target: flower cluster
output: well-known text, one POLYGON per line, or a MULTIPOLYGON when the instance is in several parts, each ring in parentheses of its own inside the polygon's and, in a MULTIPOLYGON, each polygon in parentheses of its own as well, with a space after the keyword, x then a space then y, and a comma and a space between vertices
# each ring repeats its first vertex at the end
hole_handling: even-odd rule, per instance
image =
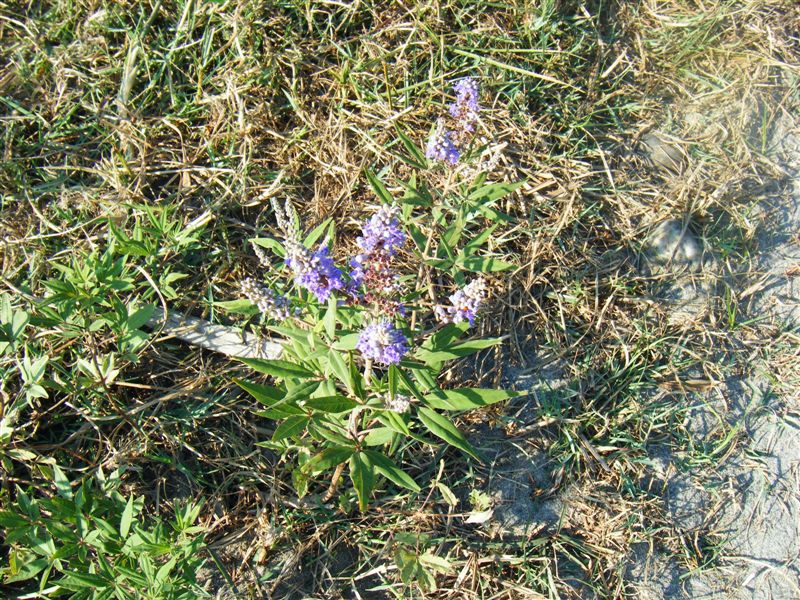
POLYGON ((384 205, 362 226, 362 235, 357 238, 356 242, 360 252, 350 262, 351 291, 358 296, 358 288, 364 287, 363 299, 368 303, 374 304, 379 312, 386 314, 403 313, 403 307, 397 300, 399 289, 398 277, 392 265, 392 260, 397 251, 405 243, 406 235, 399 224, 399 207, 384 205))
POLYGON ((411 407, 411 401, 409 397, 401 394, 395 394, 393 398, 390 393, 384 397, 384 404, 387 410, 397 413, 402 414, 409 412, 411 407))
POLYGON ((256 305, 263 315, 275 320, 286 320, 291 314, 291 308, 289 300, 270 289, 260 285, 251 278, 247 278, 240 283, 242 294, 256 305))
POLYGON ((333 290, 340 290, 344 288, 345 284, 341 270, 337 268, 329 254, 326 240, 313 252, 300 242, 298 236, 300 228, 298 217, 288 200, 284 207, 273 201, 273 207, 278 225, 283 231, 285 239, 284 245, 286 252, 285 264, 293 271, 295 283, 313 293, 319 302, 326 302, 330 296, 333 290))
POLYGON ((333 290, 342 290, 345 286, 341 270, 335 266, 333 260, 329 255, 327 244, 323 242, 317 250, 313 253, 302 244, 295 240, 287 239, 285 244, 287 252, 286 263, 293 271, 295 281, 298 285, 307 289, 314 294, 319 302, 326 302, 330 296, 333 290))
POLYGON ((439 119, 435 130, 428 143, 426 150, 426 158, 442 161, 454 166, 462 154, 458 146, 468 141, 468 136, 473 133, 478 119, 479 107, 478 100, 479 90, 477 82, 472 77, 467 77, 457 82, 453 87, 456 97, 455 101, 448 106, 448 110, 453 122, 452 130, 445 129, 443 120, 439 119))
POLYGON ((436 128, 427 145, 426 152, 426 157, 432 160, 438 160, 454 165, 457 163, 460 157, 460 152, 451 139, 451 132, 445 130, 443 122, 439 120, 436 128))
POLYGON ((366 358, 385 365, 398 364, 409 349, 407 341, 402 332, 392 325, 389 321, 384 319, 367 325, 361 333, 356 347, 366 358))
POLYGON ((478 117, 479 106, 478 103, 478 95, 479 91, 477 82, 471 77, 466 77, 455 84, 453 89, 456 94, 456 102, 449 104, 449 113, 453 117, 455 124, 456 132, 473 133, 478 117))
POLYGON ((451 305, 446 307, 442 306, 435 306, 434 311, 436 316, 439 321, 445 323, 459 323, 464 321, 468 321, 470 326, 474 325, 475 320, 477 313, 485 299, 486 293, 486 285, 484 280, 479 278, 472 281, 462 289, 449 296, 451 305))

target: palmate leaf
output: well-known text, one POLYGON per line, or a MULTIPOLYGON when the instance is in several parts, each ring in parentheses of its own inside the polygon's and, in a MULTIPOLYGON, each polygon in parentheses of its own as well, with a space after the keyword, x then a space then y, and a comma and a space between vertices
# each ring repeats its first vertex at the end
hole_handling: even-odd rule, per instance
POLYGON ((461 450, 470 456, 480 461, 482 460, 473 447, 449 419, 437 413, 433 410, 425 407, 420 407, 417 413, 420 420, 430 432, 447 443, 461 450))

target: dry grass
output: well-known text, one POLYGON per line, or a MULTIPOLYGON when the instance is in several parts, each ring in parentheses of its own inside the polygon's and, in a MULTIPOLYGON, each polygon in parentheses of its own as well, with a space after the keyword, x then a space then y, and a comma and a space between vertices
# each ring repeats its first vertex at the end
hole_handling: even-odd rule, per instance
MULTIPOLYGON (((505 368, 548 353, 563 369, 569 393, 537 408, 540 425, 515 439, 550 457, 553 497, 570 489, 569 515, 560 527, 527 540, 494 540, 452 512, 433 487, 429 498, 389 497, 364 516, 297 501, 278 458, 256 447, 270 423, 253 421, 228 383, 237 366, 176 344, 152 345, 140 359, 124 361, 124 377, 107 393, 89 397, 69 386, 26 418, 30 437, 20 445, 44 453, 62 452, 77 473, 126 464, 129 487, 146 495, 154 513, 183 496, 207 498, 203 522, 241 597, 298 597, 299 591, 331 597, 408 597, 391 559, 397 531, 427 534, 430 546, 453 563, 429 598, 621 597, 631 593, 623 563, 633 544, 645 540, 679 553, 684 533, 672 528, 659 495, 639 488, 652 443, 686 450, 685 398, 745 367, 741 358, 773 332, 761 324, 731 324, 729 308, 757 277, 749 264, 757 250, 756 204, 786 183, 787 173, 771 154, 771 131, 797 109, 800 8, 779 0, 703 1, 461 3, 435 0, 418 4, 259 2, 73 2, 0 4, 0 92, 4 126, 0 183, 2 284, 18 298, 43 295, 42 281, 57 275, 52 266, 104 249, 109 219, 128 233, 148 223, 145 206, 160 210, 179 231, 208 210, 214 215, 197 244, 179 249, 165 234, 160 254, 140 262, 156 279, 163 264, 188 275, 176 283, 175 308, 220 320, 212 301, 233 299, 237 281, 259 269, 247 238, 276 233, 269 199, 289 197, 308 229, 330 217, 338 223, 336 249, 343 257, 366 207, 376 201, 362 173, 373 168, 397 196, 410 173, 396 127, 422 145, 454 79, 467 73, 481 77, 485 109, 479 133, 489 148, 500 149, 491 180, 526 182, 499 207, 512 219, 493 235, 492 249, 518 266, 512 273, 492 276, 493 306, 480 323, 480 334, 512 333, 504 351, 453 367, 452 376, 499 383, 505 368), (676 324, 656 295, 667 278, 642 271, 642 240, 667 218, 683 219, 715 258, 702 276, 715 292, 702 311, 676 324), (655 130, 686 156, 684 167, 672 173, 646 163, 638 141, 655 130), (144 407, 131 421, 120 407, 144 407), (679 400, 652 391, 658 386, 671 390, 679 400)), ((442 481, 462 495, 480 486, 471 466, 443 453, 417 456, 410 470, 432 481, 446 459, 442 481)), ((77 340, 43 325, 38 342, 51 357, 64 356, 64 375, 80 352, 104 353, 112 339, 77 340)), ((788 353, 765 358, 781 382, 796 372, 796 334, 783 333, 788 353)), ((420 183, 441 191, 471 173, 422 172, 420 183)), ((34 481, 37 476, 18 464, 4 483, 34 481)), ((508 423, 503 414, 486 413, 474 427, 508 423)), ((20 384, 9 379, 0 388, 9 394, 20 384)), ((134 272, 138 291, 148 289, 143 276, 134 272)))

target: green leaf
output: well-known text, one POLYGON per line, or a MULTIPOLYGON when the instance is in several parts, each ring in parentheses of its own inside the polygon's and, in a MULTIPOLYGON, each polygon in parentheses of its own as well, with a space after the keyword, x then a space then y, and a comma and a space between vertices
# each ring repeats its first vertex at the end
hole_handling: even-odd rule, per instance
POLYGON ((498 226, 499 225, 494 225, 484 231, 464 246, 463 253, 468 256, 472 254, 482 246, 491 236, 498 226))
POLYGON ((336 466, 348 460, 354 451, 352 448, 335 446, 326 449, 309 459, 301 468, 303 473, 314 475, 336 466))
POLYGON ((369 500, 369 498, 374 486, 374 474, 373 469, 365 452, 356 452, 350 458, 350 476, 357 494, 359 502, 359 507, 362 512, 366 510, 369 500))
POLYGON ((303 401, 309 399, 313 393, 317 390, 321 383, 320 381, 305 381, 290 388, 287 392, 282 401, 288 404, 294 404, 298 401, 303 401))
POLYGON ((363 444, 368 447, 383 446, 392 442, 395 438, 397 434, 391 427, 376 427, 369 430, 367 434, 363 439, 363 444))
POLYGON ((452 343, 468 329, 468 323, 463 322, 456 324, 449 323, 429 337, 422 345, 424 349, 432 351, 439 351, 448 349, 452 343))
POLYGON ((215 309, 221 309, 231 313, 250 315, 258 314, 260 312, 257 306, 253 304, 250 300, 242 299, 243 300, 238 300, 214 302, 213 305, 215 309))
POLYGON ((487 257, 470 256, 463 258, 455 263, 472 272, 497 272, 516 268, 516 265, 495 258, 487 257))
POLYGON ((279 379, 295 378, 306 379, 315 377, 315 373, 303 367, 284 360, 256 359, 238 359, 258 372, 270 375, 279 379))
POLYGON ((72 500, 73 495, 70 483, 68 479, 62 470, 58 465, 54 464, 52 465, 53 472, 53 476, 57 491, 60 496, 68 500, 72 500))
POLYGON ((468 196, 468 200, 478 200, 484 202, 490 202, 501 198, 515 191, 524 185, 525 181, 510 183, 503 182, 486 185, 472 191, 468 196))
POLYGON ((430 409, 425 407, 420 407, 417 414, 420 420, 431 433, 443 440, 447 443, 461 450, 481 462, 481 458, 472 446, 450 420, 430 409))
MULTIPOLYGON (((407 392, 411 393, 418 399, 423 401, 424 397, 415 384, 408 376, 408 375, 403 368, 399 368, 395 371, 399 381, 403 386, 407 392)), ((405 366, 406 360, 400 362, 400 366, 405 366)))
POLYGON ((487 339, 473 340, 464 342, 451 346, 446 350, 436 351, 429 351, 423 348, 419 348, 415 353, 415 357, 429 365, 433 365, 445 361, 470 355, 484 349, 501 344, 505 338, 485 338, 487 339))
POLYGON ((396 125, 396 131, 402 143, 411 156, 413 160, 406 160, 411 164, 419 169, 423 169, 427 168, 427 160, 424 154, 420 148, 402 131, 400 127, 396 125))
POLYGON ((134 330, 139 329, 147 323, 152 316, 155 310, 155 305, 148 304, 137 310, 134 313, 130 314, 127 320, 128 329, 134 330))
POLYGON ((424 400, 427 405, 435 409, 452 410, 467 410, 490 405, 523 395, 526 393, 511 390, 476 388, 460 388, 449 390, 442 390, 426 395, 424 400))
POLYGON ((439 490, 442 496, 445 501, 449 506, 454 507, 458 504, 458 500, 456 496, 448 486, 441 482, 437 482, 436 486, 439 490))
POLYGON ((286 392, 273 387, 239 380, 235 380, 236 384, 249 393, 260 403, 269 408, 267 411, 256 411, 255 414, 266 418, 275 419, 279 419, 294 415, 303 414, 303 411, 299 407, 285 401, 286 392))
POLYGON ((330 339, 334 339, 336 330, 338 301, 335 295, 330 295, 328 303, 328 307, 324 319, 324 326, 327 334, 330 339))
POLYGON ((419 556, 419 563, 429 569, 442 573, 446 573, 450 571, 452 567, 450 562, 446 559, 435 555, 429 550, 419 556))
POLYGON ((339 338, 332 346, 333 350, 347 351, 351 351, 356 349, 360 335, 360 333, 353 333, 339 336, 339 338))
POLYGON ((348 391, 352 393, 353 391, 353 383, 350 371, 340 353, 334 350, 329 353, 328 358, 331 370, 338 380, 347 387, 348 391))
POLYGON ((241 388, 249 393, 260 403, 269 407, 275 404, 283 399, 286 392, 275 387, 262 384, 258 384, 236 379, 233 381, 241 388))
POLYGON ((366 178, 373 190, 383 203, 391 205, 395 202, 392 196, 388 191, 381 180, 369 169, 365 169, 365 174, 366 178))
POLYGON ((339 413, 351 410, 359 405, 355 401, 340 395, 334 395, 325 397, 311 398, 305 401, 305 406, 322 412, 331 413, 339 413))
POLYGON ((270 250, 277 256, 282 259, 285 258, 285 250, 279 240, 272 238, 251 238, 249 241, 257 245, 270 250))
POLYGON ((333 222, 332 218, 328 218, 321 223, 316 227, 308 234, 304 240, 303 245, 309 248, 325 233, 325 229, 333 222))
POLYGON ((128 500, 120 520, 120 525, 119 530, 121 538, 127 538, 133 518, 134 510, 134 497, 132 494, 128 500))
POLYGON ((10 583, 27 580, 34 577, 49 565, 51 561, 46 558, 39 558, 41 559, 29 560, 25 559, 16 571, 11 571, 11 575, 3 580, 4 583, 10 583))
POLYGON ((272 441, 275 442, 297 435, 305 429, 310 419, 305 416, 290 416, 282 423, 277 427, 272 437, 272 441))
POLYGON ((384 455, 378 452, 369 450, 363 452, 369 459, 370 463, 374 466, 375 470, 397 485, 408 489, 415 492, 419 492, 420 488, 410 476, 402 470, 390 459, 384 455))
POLYGON ((109 586, 110 582, 105 578, 95 574, 75 572, 64 572, 66 582, 60 581, 54 582, 73 591, 79 591, 87 588, 96 590, 103 589, 109 586))

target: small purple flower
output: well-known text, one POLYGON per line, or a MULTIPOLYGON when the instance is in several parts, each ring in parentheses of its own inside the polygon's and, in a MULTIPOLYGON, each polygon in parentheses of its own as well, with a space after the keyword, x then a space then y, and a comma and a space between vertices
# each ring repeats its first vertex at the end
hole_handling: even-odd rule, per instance
POLYGON ((478 101, 478 97, 479 91, 477 82, 471 77, 466 77, 457 82, 453 88, 456 95, 456 102, 449 104, 449 113, 455 119, 457 131, 468 133, 473 132, 475 123, 477 121, 479 108, 478 101))
POLYGON ((307 289, 314 294, 319 302, 326 302, 330 296, 333 290, 342 290, 345 286, 341 270, 336 267, 333 261, 329 256, 327 246, 324 242, 314 253, 295 240, 287 239, 285 244, 287 252, 286 263, 293 271, 296 284, 307 289))
POLYGON ((401 331, 396 328, 387 320, 382 320, 367 325, 360 334, 357 346, 358 350, 367 358, 381 364, 398 364, 409 349, 408 343, 401 331))
POLYGON ((357 237, 357 244, 363 252, 368 253, 378 250, 384 251, 391 256, 403 245, 406 239, 406 235, 400 226, 399 219, 399 208, 394 205, 382 205, 377 212, 362 226, 362 236, 357 237))
POLYGON ((426 157, 432 160, 437 160, 446 162, 454 166, 458 161, 460 157, 460 152, 451 139, 451 132, 445 131, 441 122, 439 122, 436 129, 430 139, 426 149, 426 157))
POLYGON ((351 269, 349 290, 352 295, 374 305, 383 314, 403 313, 404 308, 396 301, 400 291, 400 284, 392 262, 397 250, 405 243, 406 237, 399 220, 399 207, 384 205, 362 226, 362 235, 357 238, 356 242, 360 251, 350 262, 351 269), (365 290, 362 296, 361 287, 365 290))
POLYGON ((288 299, 278 294, 274 291, 264 286, 260 285, 251 278, 247 278, 240 283, 241 290, 245 297, 258 307, 262 314, 275 320, 286 320, 292 313, 290 303, 288 299))
POLYGON ((439 321, 445 323, 459 323, 464 321, 468 321, 470 326, 474 325, 475 320, 477 313, 485 299, 486 293, 486 285, 484 279, 475 279, 462 289, 449 296, 451 305, 446 307, 442 306, 435 306, 434 311, 436 316, 439 321))

